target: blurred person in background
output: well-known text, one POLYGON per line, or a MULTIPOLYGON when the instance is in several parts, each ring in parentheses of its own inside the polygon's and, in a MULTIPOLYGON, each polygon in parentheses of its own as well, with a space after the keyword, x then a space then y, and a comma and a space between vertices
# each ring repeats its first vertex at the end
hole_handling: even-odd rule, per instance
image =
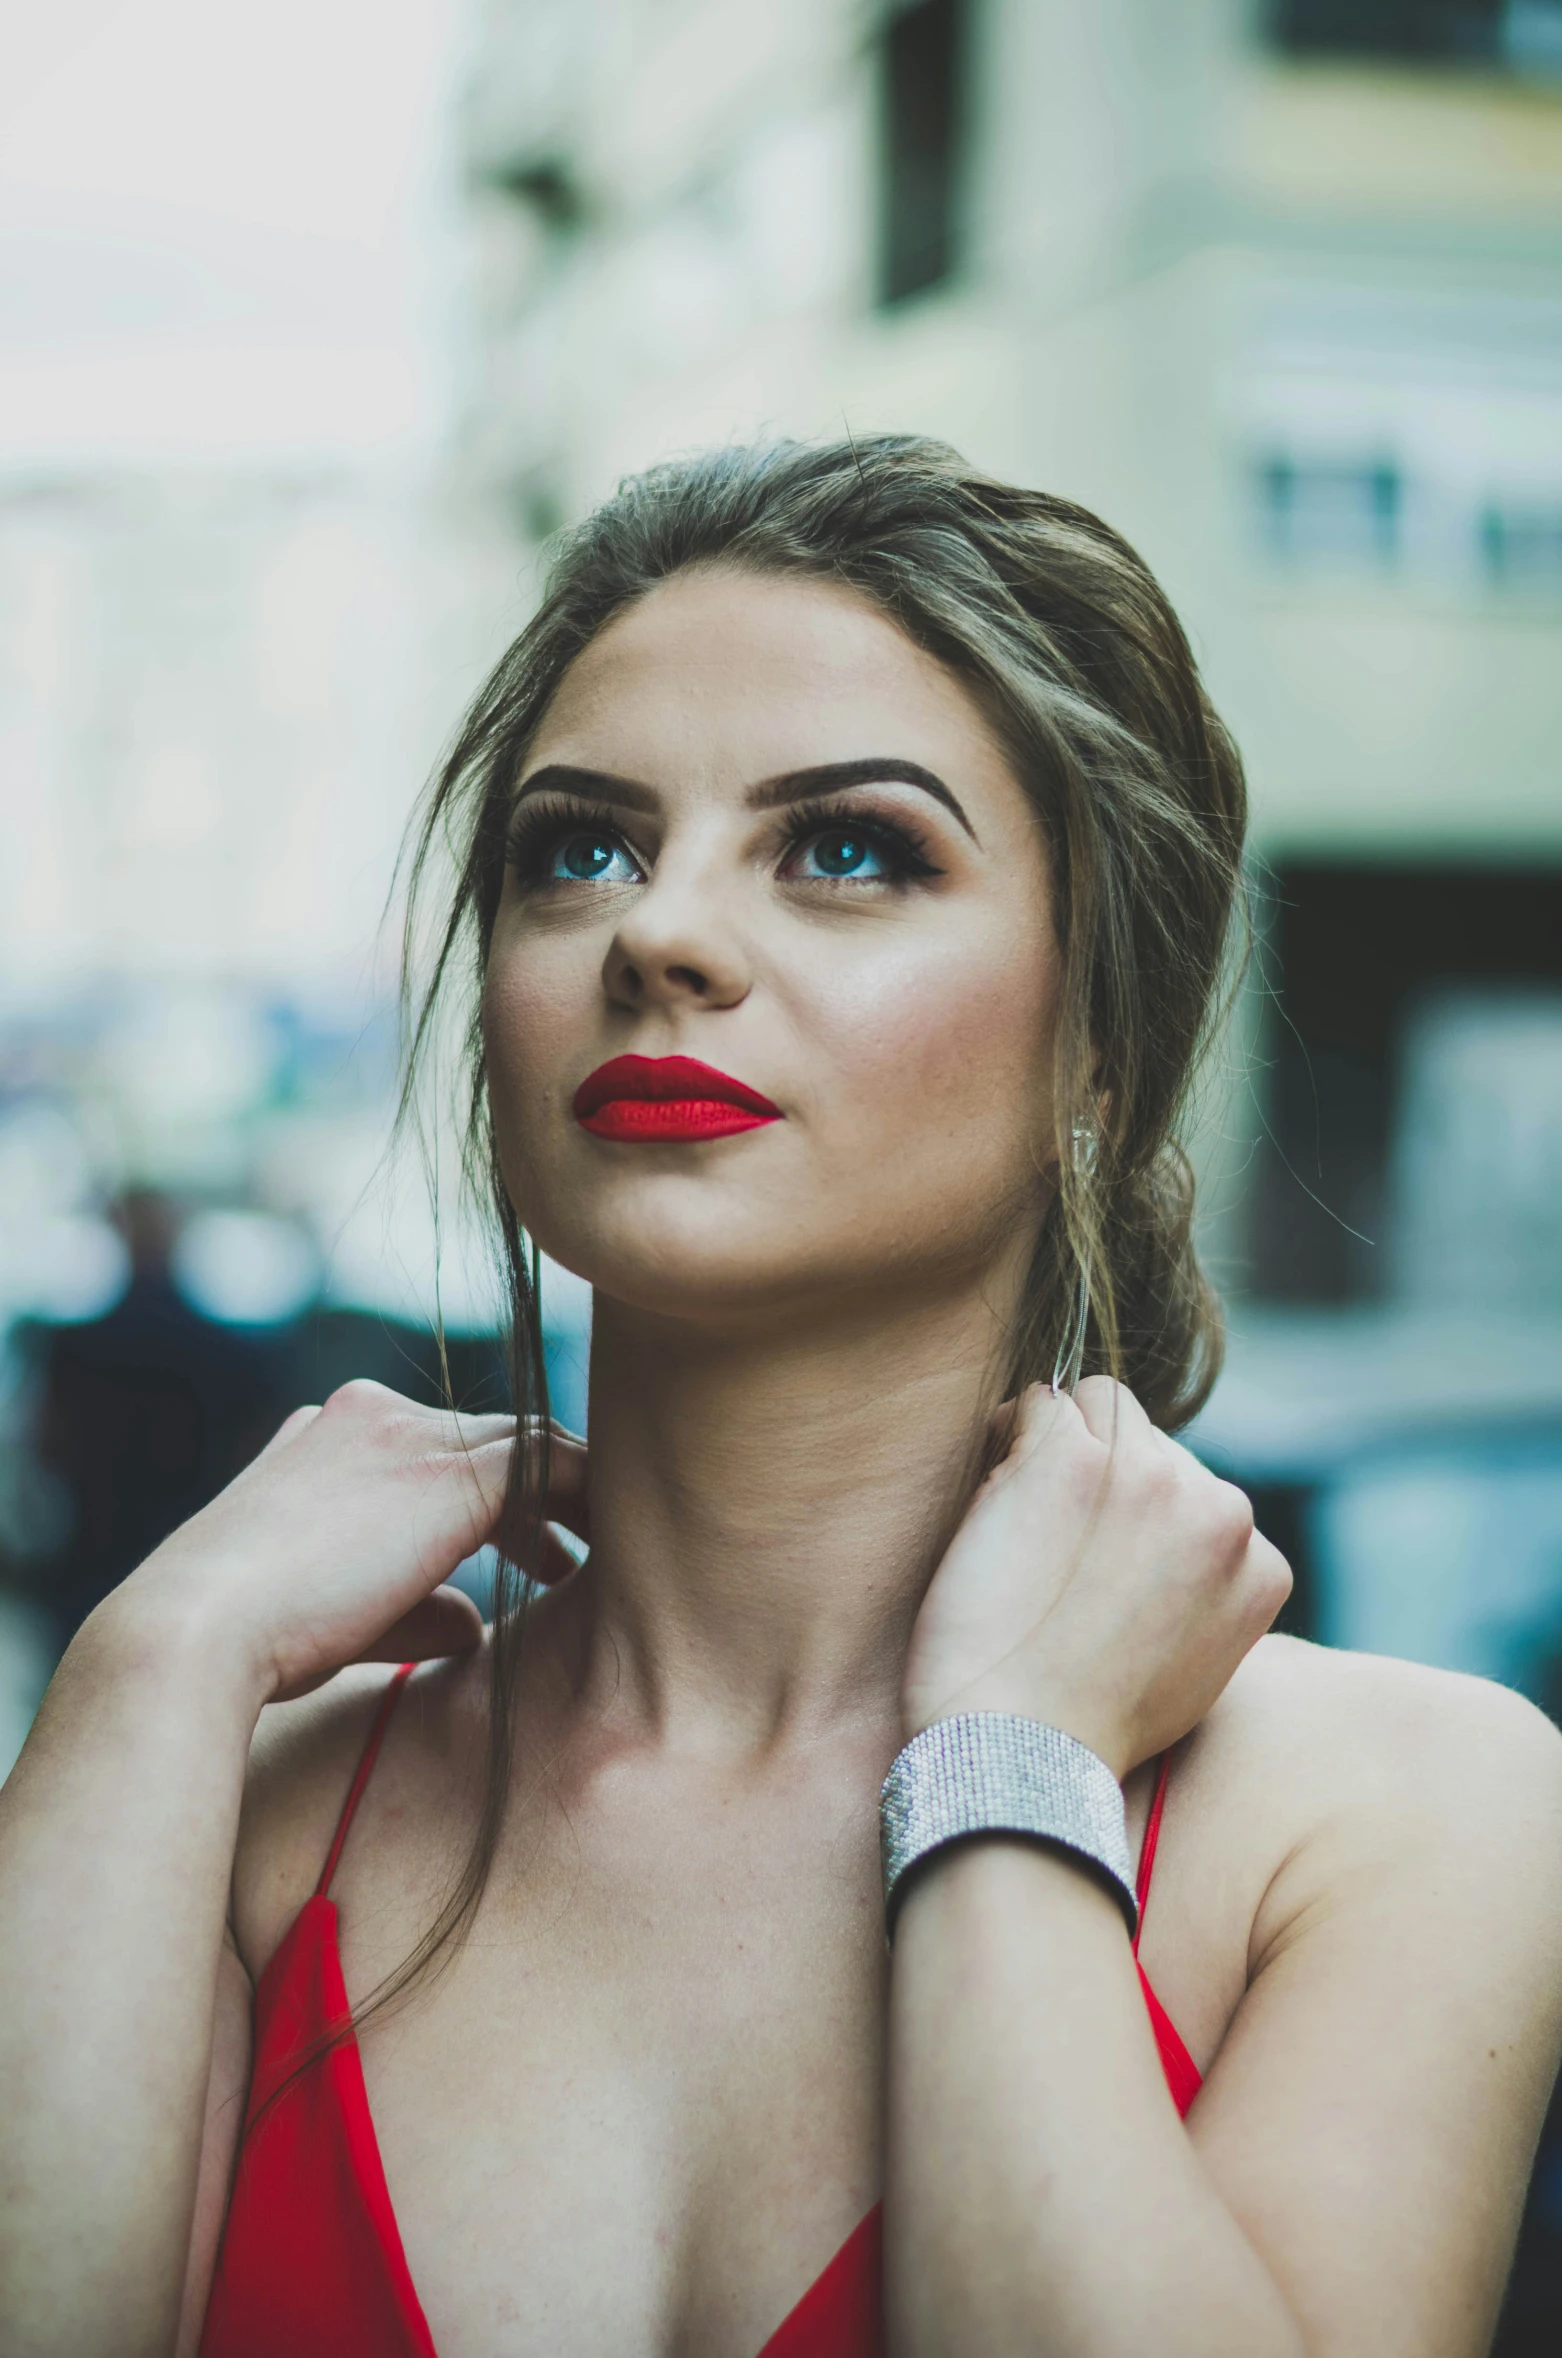
POLYGON ((201 1315, 174 1284, 170 1263, 182 1216, 176 1201, 158 1189, 128 1188, 113 1212, 129 1252, 130 1282, 115 1305, 95 1320, 33 1329, 39 1396, 36 1448, 40 1462, 62 1486, 69 1536, 44 1577, 43 1595, 62 1648, 89 1613, 162 1539, 212 1497, 252 1457, 286 1409, 290 1366, 283 1339, 263 1329, 250 1331, 201 1315))
POLYGON ((76 1637, 0 1807, 3 2340, 35 2352, 691 2354, 1106 2352, 1467 2355, 1488 2347, 1562 2031, 1562 1744, 1539 1712, 1492 1684, 1265 1637, 1289 1580, 1242 1498, 1171 1441, 1214 1379, 1219 1318, 1190 1249, 1191 1186, 1174 1127, 1218 998, 1242 847, 1243 777, 1173 613, 1135 553, 1083 509, 981 478, 939 445, 903 440, 727 451, 633 481, 566 544, 541 611, 481 696, 427 821, 461 858, 436 990, 479 986, 477 1134, 515 1281, 517 1420, 445 1417, 360 1385, 299 1411, 225 1494, 155 1551, 76 1637), (547 1426, 529 1240, 594 1285, 590 1456, 547 1426), (490 1630, 441 1582, 486 1539, 511 1551, 490 1630), (566 1578, 548 1518, 590 1533, 592 1554, 566 1578), (554 1584, 523 1615, 517 1559, 554 1584))

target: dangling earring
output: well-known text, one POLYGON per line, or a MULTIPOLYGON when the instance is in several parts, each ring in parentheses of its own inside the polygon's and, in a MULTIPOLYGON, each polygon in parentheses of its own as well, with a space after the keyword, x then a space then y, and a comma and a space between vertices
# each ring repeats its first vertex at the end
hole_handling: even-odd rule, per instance
MULTIPOLYGON (((1090 1305, 1090 1274, 1088 1260, 1082 1258, 1079 1265, 1078 1290, 1071 1317, 1061 1341, 1049 1388, 1055 1398, 1074 1391, 1079 1381, 1087 1336, 1090 1305)), ((1095 1166, 1098 1142, 1093 1126, 1083 1120, 1077 1120, 1072 1127, 1072 1151, 1075 1168, 1088 1178, 1095 1166)))

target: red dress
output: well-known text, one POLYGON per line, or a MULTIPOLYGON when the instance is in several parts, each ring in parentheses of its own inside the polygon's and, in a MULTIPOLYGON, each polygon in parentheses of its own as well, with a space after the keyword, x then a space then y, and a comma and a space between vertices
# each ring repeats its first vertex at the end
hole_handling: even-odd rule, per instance
MULTIPOLYGON (((355 2039, 349 2033, 317 2055, 263 2114, 269 2095, 350 2016, 329 1885, 410 1663, 396 1672, 380 1705, 316 1891, 302 1907, 261 1978, 255 1997, 253 2069, 245 2131, 200 2350, 204 2358, 438 2358, 405 2258, 385 2179, 355 2039)), ((758 2358, 881 2358, 881 2206, 873 2207, 767 2343, 758 2358)), ((1201 2077, 1140 1968, 1140 1981, 1167 2083, 1180 2115, 1187 2114, 1201 2077)), ((1162 1761, 1137 1875, 1141 1915, 1148 1897, 1170 1766, 1169 1753, 1162 1761)))

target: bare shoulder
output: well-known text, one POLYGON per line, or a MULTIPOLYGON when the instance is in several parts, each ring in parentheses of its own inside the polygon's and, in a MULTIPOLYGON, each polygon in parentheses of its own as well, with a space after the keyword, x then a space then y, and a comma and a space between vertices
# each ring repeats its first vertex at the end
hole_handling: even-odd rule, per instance
POLYGON ((1147 1972, 1202 2068, 1208 2068, 1255 1984, 1298 1986, 1330 1986, 1341 2014, 1372 1991, 1381 1970, 1407 2003, 1406 1960, 1416 1959, 1414 1986, 1428 2007, 1462 2005, 1483 2022, 1491 2011, 1529 2022, 1540 2071, 1562 2028, 1562 1736, 1522 1696, 1483 1680, 1271 1636, 1257 1646, 1208 1717, 1183 1746, 1174 1777, 1143 1949, 1147 1972))
POLYGON ((1194 1741, 1224 1773, 1238 1766, 1296 1781, 1314 1804, 1390 1802, 1461 1816, 1500 1789, 1513 1816, 1541 1815, 1562 1805, 1562 1732, 1524 1697, 1492 1681, 1384 1657, 1336 1651, 1291 1638, 1271 1636, 1256 1646, 1194 1741))
POLYGON ((1381 1657, 1337 1652, 1292 1639, 1270 1637, 1256 1648, 1190 1746, 1190 1780, 1228 1798, 1244 1795, 1267 1875, 1256 1931, 1273 1930, 1275 1910, 1314 1903, 1321 1888, 1343 1890, 1365 1870, 1423 1890, 1475 1900, 1502 1915, 1518 1939, 1525 1921, 1549 1944, 1562 1938, 1562 1734, 1532 1703, 1495 1682, 1381 1657))
MULTIPOLYGON (((263 1710, 251 1748, 234 1868, 233 1921, 237 1946, 252 1975, 259 1975, 299 1908, 316 1888, 360 1761, 395 1672, 389 1664, 351 1665, 310 1695, 263 1710)), ((420 1665, 391 1721, 375 1772, 370 1822, 381 1814, 386 1787, 420 1787, 424 1764, 448 1759, 454 1723, 469 1717, 482 1676, 469 1661, 420 1665)))

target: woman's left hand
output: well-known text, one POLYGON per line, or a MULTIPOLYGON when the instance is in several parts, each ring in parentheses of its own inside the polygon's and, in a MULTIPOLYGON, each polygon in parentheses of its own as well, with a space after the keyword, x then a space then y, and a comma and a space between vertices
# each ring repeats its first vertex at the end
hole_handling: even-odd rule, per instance
POLYGON ((1291 1574, 1279 1552, 1255 1531, 1249 1500, 1155 1427, 1129 1392, 1105 1377, 1090 1377, 1072 1399, 1035 1385, 1015 1404, 1008 1450, 977 1492, 931 1583, 914 1626, 901 1695, 907 1739, 935 1720, 982 1709, 1020 1714, 1059 1727, 1099 1754, 1119 1778, 1187 1733, 1202 1719, 1289 1595, 1291 1574))

